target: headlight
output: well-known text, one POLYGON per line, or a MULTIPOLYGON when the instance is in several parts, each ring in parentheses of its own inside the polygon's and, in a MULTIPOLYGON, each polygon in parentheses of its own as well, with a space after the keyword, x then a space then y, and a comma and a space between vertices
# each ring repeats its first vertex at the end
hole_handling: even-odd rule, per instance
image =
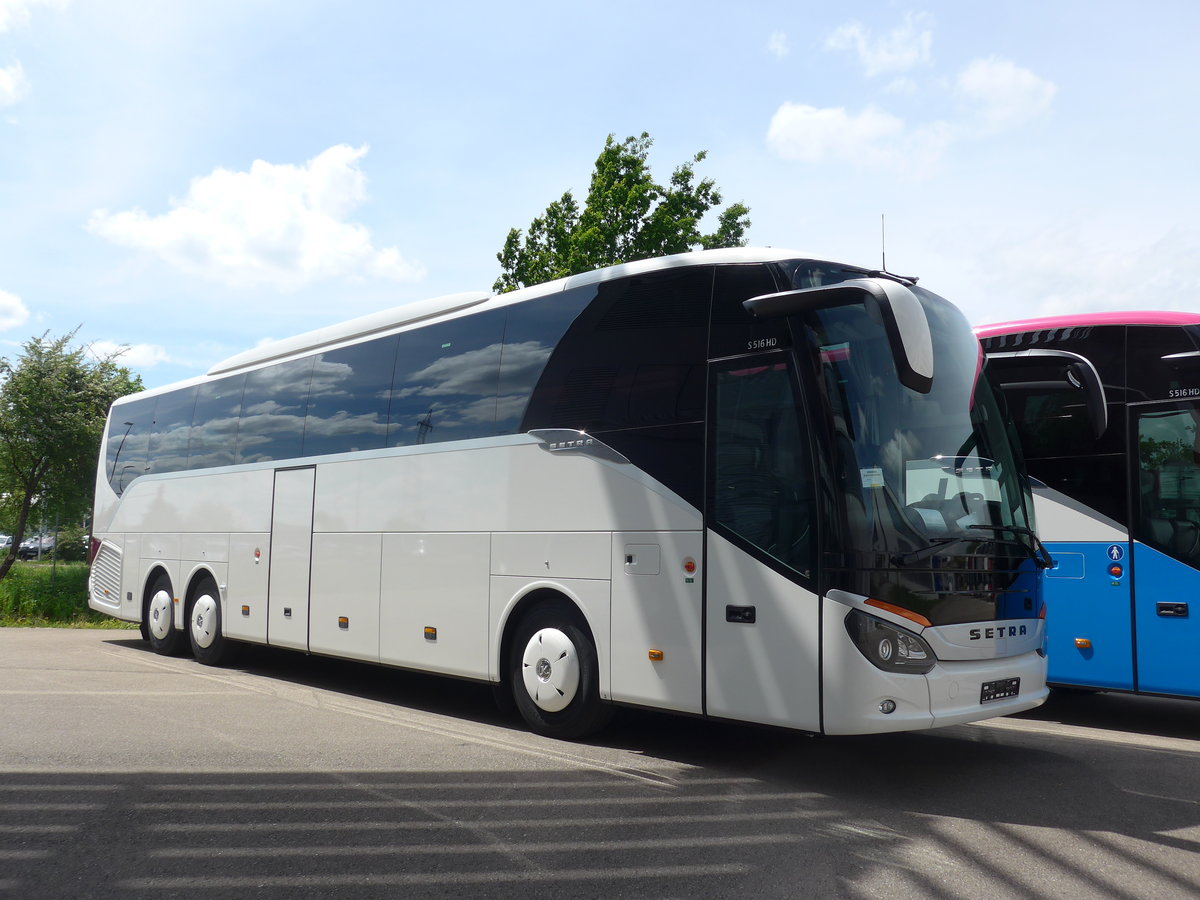
POLYGON ((919 636, 856 609, 851 611, 845 620, 848 633, 858 650, 874 665, 882 670, 895 673, 922 674, 931 671, 936 663, 936 657, 927 643, 919 636))

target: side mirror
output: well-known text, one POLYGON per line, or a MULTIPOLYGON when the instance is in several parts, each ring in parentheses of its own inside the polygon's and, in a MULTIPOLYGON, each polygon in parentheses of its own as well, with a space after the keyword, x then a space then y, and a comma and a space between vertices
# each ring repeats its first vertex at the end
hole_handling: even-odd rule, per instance
POLYGON ((784 316, 847 305, 860 304, 872 307, 877 311, 884 328, 900 382, 905 386, 919 393, 929 393, 933 379, 933 356, 931 331, 924 310, 915 294, 903 283, 882 278, 859 278, 830 285, 795 290, 760 296, 744 301, 743 305, 751 314, 761 318, 784 316))
POLYGON ((1106 392, 1098 372, 1092 362, 1082 355, 1067 351, 1037 348, 1019 351, 987 353, 986 357, 990 368, 993 364, 1000 372, 993 382, 1006 392, 1014 390, 1082 390, 1094 438, 1098 440, 1106 432, 1108 422, 1106 392), (1066 364, 1062 378, 1057 380, 1036 380, 1047 363, 1054 364, 1066 364))

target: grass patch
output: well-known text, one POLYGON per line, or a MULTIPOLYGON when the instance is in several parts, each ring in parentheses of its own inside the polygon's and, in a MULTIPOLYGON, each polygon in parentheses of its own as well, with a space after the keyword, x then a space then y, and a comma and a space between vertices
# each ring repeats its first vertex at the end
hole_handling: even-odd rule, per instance
POLYGON ((88 609, 87 602, 88 565, 77 562, 25 562, 17 561, 0 584, 0 626, 132 628, 138 627, 88 609))

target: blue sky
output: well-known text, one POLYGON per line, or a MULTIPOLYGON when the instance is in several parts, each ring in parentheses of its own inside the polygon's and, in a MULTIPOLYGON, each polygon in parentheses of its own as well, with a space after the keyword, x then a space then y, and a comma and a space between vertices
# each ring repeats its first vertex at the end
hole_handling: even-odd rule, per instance
POLYGON ((151 387, 201 373, 214 363, 255 344, 430 296, 489 287, 499 273, 495 257, 510 226, 523 227, 568 188, 581 200, 606 135, 652 134, 651 165, 659 178, 703 148, 709 155, 697 171, 751 209, 750 241, 849 263, 878 265, 881 215, 887 215, 887 264, 956 302, 975 323, 1040 314, 1133 308, 1197 309, 1200 286, 1197 186, 1200 4, 1184 2, 746 2, 411 3, 316 0, 0 0, 0 355, 11 355, 32 335, 70 332, 100 350, 128 344, 127 362, 151 387))

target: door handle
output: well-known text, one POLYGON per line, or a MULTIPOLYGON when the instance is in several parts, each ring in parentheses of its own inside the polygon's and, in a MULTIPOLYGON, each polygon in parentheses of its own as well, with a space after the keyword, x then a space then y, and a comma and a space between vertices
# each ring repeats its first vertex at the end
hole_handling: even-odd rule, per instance
POLYGON ((1185 618, 1189 616, 1188 602, 1158 602, 1156 606, 1157 610, 1157 615, 1161 617, 1174 617, 1185 618))
POLYGON ((726 621, 735 623, 752 624, 756 622, 756 606, 738 606, 726 605, 726 621))

